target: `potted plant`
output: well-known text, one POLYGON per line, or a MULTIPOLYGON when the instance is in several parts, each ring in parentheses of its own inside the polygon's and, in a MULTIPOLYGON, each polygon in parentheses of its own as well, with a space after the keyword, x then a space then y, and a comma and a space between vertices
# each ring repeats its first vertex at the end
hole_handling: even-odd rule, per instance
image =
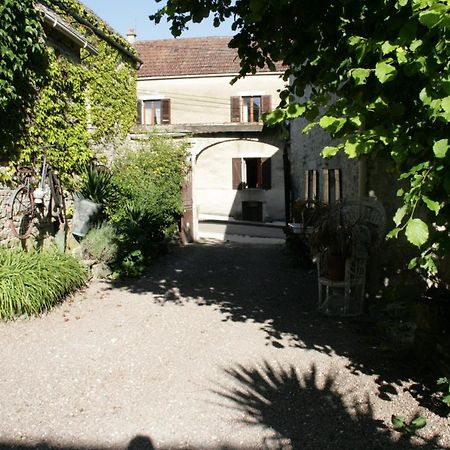
POLYGON ((91 163, 85 166, 81 174, 74 200, 74 214, 72 226, 72 233, 77 236, 84 237, 93 225, 100 220, 104 207, 108 202, 111 192, 111 182, 112 174, 107 167, 91 163))
POLYGON ((313 224, 313 230, 310 235, 309 242, 311 253, 322 260, 321 268, 324 272, 319 276, 324 276, 331 280, 343 280, 345 276, 345 268, 346 260, 356 254, 368 256, 369 249, 375 242, 378 235, 377 230, 364 215, 364 207, 362 202, 358 201, 349 202, 339 201, 328 205, 323 205, 317 210, 313 224))

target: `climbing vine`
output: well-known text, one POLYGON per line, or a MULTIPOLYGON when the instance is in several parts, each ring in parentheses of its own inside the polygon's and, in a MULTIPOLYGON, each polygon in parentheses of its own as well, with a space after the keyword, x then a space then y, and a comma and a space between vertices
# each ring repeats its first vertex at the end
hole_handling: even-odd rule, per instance
POLYGON ((42 30, 41 22, 38 13, 33 7, 33 0, 3 0, 0 5, 0 48, 1 52, 0 69, 0 163, 17 155, 16 138, 22 134, 27 125, 29 116, 37 97, 37 91, 44 84, 47 65, 46 54, 46 48, 41 38, 42 30))
MULTIPOLYGON (((1 91, 1 106, 10 104, 16 97, 28 107, 21 110, 23 127, 11 129, 7 137, 2 135, 1 149, 7 162, 11 165, 31 163, 42 158, 42 147, 57 143, 57 147, 46 149, 47 157, 67 181, 70 174, 79 170, 85 162, 94 156, 92 148, 99 145, 112 145, 125 137, 134 121, 136 98, 136 62, 74 19, 73 15, 77 15, 99 29, 112 41, 134 54, 134 50, 122 38, 76 0, 46 0, 42 2, 54 11, 80 33, 84 35, 98 51, 98 55, 92 55, 82 48, 80 62, 61 51, 45 44, 41 21, 31 1, 27 1, 28 9, 18 7, 24 2, 17 0, 8 0, 5 4, 13 4, 27 19, 22 22, 33 29, 33 39, 41 44, 38 48, 46 63, 42 75, 34 67, 30 67, 31 79, 37 78, 40 82, 32 81, 33 90, 27 97, 21 91, 15 94, 16 80, 11 78, 9 82, 10 87, 1 91)), ((5 30, 5 34, 12 32, 13 26, 5 30)))

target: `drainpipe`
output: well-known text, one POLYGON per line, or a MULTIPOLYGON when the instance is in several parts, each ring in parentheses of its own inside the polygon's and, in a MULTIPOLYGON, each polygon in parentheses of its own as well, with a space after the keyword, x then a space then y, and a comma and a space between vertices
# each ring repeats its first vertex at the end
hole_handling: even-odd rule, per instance
MULTIPOLYGON (((289 153, 291 142, 290 144, 290 140, 285 142, 283 149, 283 158, 284 180, 284 190, 285 212, 285 225, 287 228, 290 221, 291 217, 291 204, 290 200, 291 194, 291 181, 289 153)), ((289 128, 290 131, 290 125, 289 128)))

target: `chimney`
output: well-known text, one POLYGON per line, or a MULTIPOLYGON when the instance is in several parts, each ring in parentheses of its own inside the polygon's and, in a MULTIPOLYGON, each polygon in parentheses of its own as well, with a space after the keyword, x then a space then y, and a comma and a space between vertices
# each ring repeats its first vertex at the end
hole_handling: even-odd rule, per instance
POLYGON ((135 29, 129 29, 127 35, 127 40, 129 44, 134 44, 136 39, 136 34, 135 29))

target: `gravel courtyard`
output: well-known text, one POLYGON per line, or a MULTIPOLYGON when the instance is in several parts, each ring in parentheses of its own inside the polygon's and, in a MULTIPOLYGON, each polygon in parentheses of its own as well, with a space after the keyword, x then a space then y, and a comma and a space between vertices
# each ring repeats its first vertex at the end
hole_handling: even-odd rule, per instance
POLYGON ((290 267, 281 245, 272 245, 205 242, 180 248, 159 259, 141 279, 122 282, 92 282, 88 288, 43 317, 0 324, 0 450, 19 449, 99 449, 338 449, 342 450, 373 449, 450 448, 450 421, 421 407, 414 393, 414 381, 402 365, 393 361, 375 339, 369 323, 363 319, 349 322, 320 316, 314 311, 317 298, 315 272, 290 267), (390 429, 391 414, 402 414, 411 419, 417 413, 427 416, 427 425, 411 443, 390 429))

